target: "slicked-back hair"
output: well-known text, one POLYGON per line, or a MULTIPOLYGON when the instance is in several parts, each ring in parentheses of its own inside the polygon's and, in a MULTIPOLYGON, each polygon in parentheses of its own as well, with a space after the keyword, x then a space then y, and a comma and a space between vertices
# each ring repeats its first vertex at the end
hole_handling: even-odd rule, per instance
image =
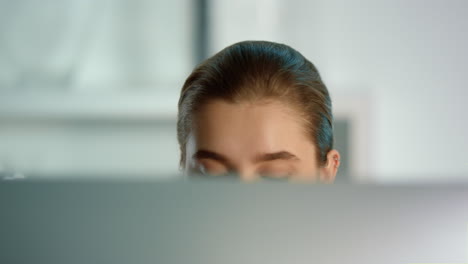
POLYGON ((182 88, 178 106, 177 136, 181 152, 180 165, 184 166, 186 158, 186 142, 193 126, 194 115, 205 104, 211 100, 220 99, 232 103, 247 102, 254 102, 266 100, 275 100, 280 101, 295 109, 303 123, 305 133, 314 145, 318 164, 323 165, 327 160, 327 154, 333 147, 333 120, 331 100, 327 89, 314 65, 300 53, 287 45, 264 41, 243 41, 227 47, 198 65, 187 78, 182 88))

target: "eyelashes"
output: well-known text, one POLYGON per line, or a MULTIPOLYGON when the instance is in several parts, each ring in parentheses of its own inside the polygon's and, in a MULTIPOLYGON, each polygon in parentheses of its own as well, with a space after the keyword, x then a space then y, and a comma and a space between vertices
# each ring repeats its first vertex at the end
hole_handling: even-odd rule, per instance
POLYGON ((195 179, 219 179, 234 180, 239 178, 237 174, 229 172, 221 173, 217 173, 203 172, 198 169, 195 169, 190 171, 190 177, 194 178, 195 179))
POLYGON ((265 179, 271 181, 284 181, 289 179, 292 175, 293 174, 288 172, 284 173, 280 173, 274 172, 272 173, 263 173, 257 174, 263 179, 265 179))
MULTIPOLYGON (((191 171, 191 175, 192 175, 205 178, 209 177, 224 178, 240 178, 239 174, 234 171, 224 170, 226 171, 210 171, 205 168, 199 168, 191 171)), ((284 181, 290 179, 293 174, 289 172, 280 173, 278 172, 261 172, 255 174, 259 178, 271 181, 284 181)))
MULTIPOLYGON (((197 162, 196 166, 192 167, 189 174, 205 177, 220 177, 239 178, 239 174, 237 171, 227 167, 223 164, 215 161, 209 160, 204 160, 197 162)), ((265 164, 256 169, 258 170, 253 172, 256 178, 265 179, 275 181, 280 181, 289 179, 293 176, 295 171, 294 167, 287 164, 278 164, 265 164)))
POLYGON ((208 165, 201 163, 195 167, 190 169, 190 174, 191 176, 204 177, 202 178, 211 177, 230 176, 234 174, 230 171, 225 169, 223 166, 219 165, 208 165))

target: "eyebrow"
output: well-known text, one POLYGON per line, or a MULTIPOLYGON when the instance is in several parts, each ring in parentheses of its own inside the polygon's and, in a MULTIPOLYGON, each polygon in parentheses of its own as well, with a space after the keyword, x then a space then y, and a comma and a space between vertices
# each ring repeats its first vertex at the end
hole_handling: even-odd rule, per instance
POLYGON ((278 151, 280 152, 262 154, 258 156, 257 157, 255 160, 257 162, 261 162, 277 160, 299 160, 299 158, 295 155, 287 151, 278 151))
MULTIPOLYGON (((278 152, 261 154, 256 157, 255 160, 256 163, 277 160, 299 160, 299 158, 295 155, 287 151, 280 151, 278 152)), ((193 158, 198 160, 203 159, 210 159, 218 161, 227 165, 229 165, 230 164, 229 159, 222 155, 218 153, 212 151, 201 149, 196 152, 193 156, 193 158)))
POLYGON ((222 155, 215 152, 201 149, 202 150, 198 150, 193 156, 193 158, 198 160, 201 159, 211 159, 219 161, 226 164, 229 163, 227 158, 222 155))

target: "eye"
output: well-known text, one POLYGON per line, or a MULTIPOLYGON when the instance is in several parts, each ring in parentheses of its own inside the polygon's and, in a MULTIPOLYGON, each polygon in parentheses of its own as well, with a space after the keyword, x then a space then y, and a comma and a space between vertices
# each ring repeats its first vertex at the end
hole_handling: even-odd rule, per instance
POLYGON ((221 176, 229 174, 229 169, 223 164, 217 161, 209 160, 203 160, 199 162, 199 172, 204 175, 215 176, 221 176))
POLYGON ((287 177, 263 177, 261 178, 262 180, 277 182, 282 182, 287 181, 290 179, 287 177))
POLYGON ((288 171, 261 171, 257 174, 263 178, 267 179, 278 180, 290 178, 289 177, 293 174, 288 171))
POLYGON ((263 167, 258 170, 257 175, 258 175, 264 179, 271 180, 285 180, 289 179, 293 174, 294 176, 294 171, 292 167, 287 165, 282 165, 273 164, 268 166, 263 167))

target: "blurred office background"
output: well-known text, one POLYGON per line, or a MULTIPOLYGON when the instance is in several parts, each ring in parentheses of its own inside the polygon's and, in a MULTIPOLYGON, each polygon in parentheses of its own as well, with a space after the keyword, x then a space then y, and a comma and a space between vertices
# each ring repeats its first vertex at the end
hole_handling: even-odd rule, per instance
POLYGON ((336 145, 344 156, 339 180, 357 182, 402 183, 453 180, 468 180, 468 140, 466 71, 468 60, 468 2, 460 0, 360 1, 316 0, 176 0, 172 1, 150 0, 0 0, 0 175, 12 178, 77 177, 100 178, 142 178, 147 179, 177 177, 179 153, 175 130, 176 106, 180 89, 185 79, 197 63, 228 45, 243 40, 269 40, 288 44, 301 52, 318 67, 334 101, 336 145))

